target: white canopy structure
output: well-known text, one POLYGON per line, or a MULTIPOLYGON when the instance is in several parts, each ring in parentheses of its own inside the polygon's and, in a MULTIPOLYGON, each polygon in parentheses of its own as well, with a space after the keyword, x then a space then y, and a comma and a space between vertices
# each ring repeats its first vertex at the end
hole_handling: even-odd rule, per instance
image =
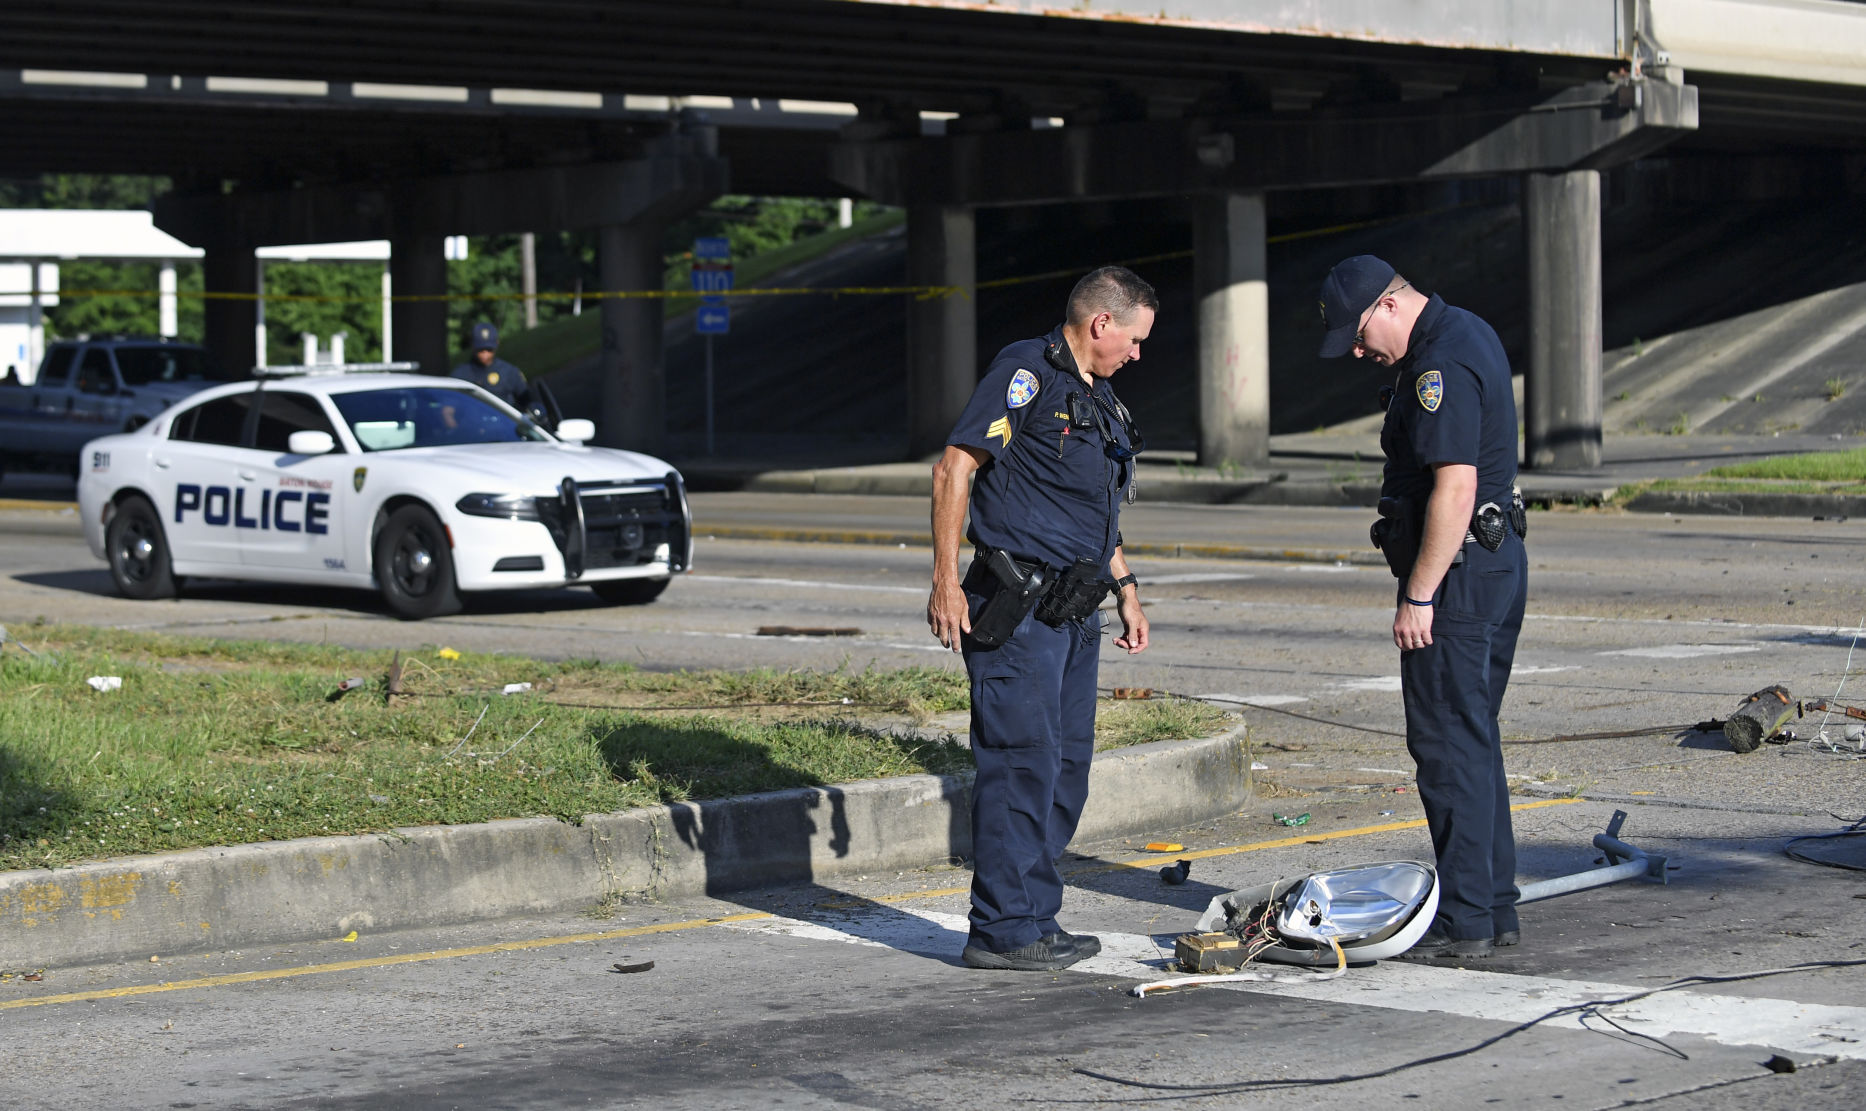
MULTIPOLYGON (((159 332, 172 337, 178 330, 176 262, 199 260, 205 253, 154 227, 152 213, 142 210, 0 210, 0 374, 10 365, 23 383, 31 381, 44 354, 43 309, 58 304, 59 262, 81 260, 159 262, 159 332)), ((269 261, 369 261, 382 263, 383 341, 388 350, 390 312, 389 241, 371 241, 262 247, 254 253, 259 275, 257 347, 262 365, 265 351, 264 267, 269 261)), ((463 254, 462 245, 449 243, 450 250, 463 254)))

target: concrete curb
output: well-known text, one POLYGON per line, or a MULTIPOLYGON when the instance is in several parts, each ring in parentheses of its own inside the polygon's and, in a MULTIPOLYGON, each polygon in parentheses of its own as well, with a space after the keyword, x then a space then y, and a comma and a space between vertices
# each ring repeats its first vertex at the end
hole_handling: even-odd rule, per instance
MULTIPOLYGON (((671 897, 822 880, 836 875, 929 866, 969 855, 969 775, 901 777, 590 816, 579 826, 546 818, 402 829, 379 835, 314 838, 130 858, 69 868, 0 873, 0 968, 41 968, 344 936, 347 932, 443 925, 588 907, 611 893, 671 897)), ((1246 728, 1242 723, 1222 734, 1197 740, 1161 742, 1097 754, 1079 839, 1103 839, 1209 820, 1238 810, 1252 795, 1246 728)))
POLYGON ((1636 495, 1625 507, 1632 512, 1737 516, 1804 517, 1866 516, 1866 496, 1819 494, 1720 493, 1696 491, 1648 492, 1636 495))

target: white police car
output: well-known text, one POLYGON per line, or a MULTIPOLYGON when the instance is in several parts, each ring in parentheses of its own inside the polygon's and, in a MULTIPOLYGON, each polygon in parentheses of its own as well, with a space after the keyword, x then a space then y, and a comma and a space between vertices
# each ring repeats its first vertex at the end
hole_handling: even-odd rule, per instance
POLYGON ((589 420, 558 421, 555 435, 466 381, 400 373, 319 373, 327 368, 292 368, 295 372, 210 389, 189 397, 138 430, 89 441, 80 460, 79 501, 89 548, 108 563, 118 590, 132 598, 174 597, 186 576, 377 588, 393 613, 412 620, 455 612, 462 592, 585 585, 610 604, 651 602, 692 560, 691 519, 682 479, 670 465, 647 455, 582 445, 595 434, 589 420))

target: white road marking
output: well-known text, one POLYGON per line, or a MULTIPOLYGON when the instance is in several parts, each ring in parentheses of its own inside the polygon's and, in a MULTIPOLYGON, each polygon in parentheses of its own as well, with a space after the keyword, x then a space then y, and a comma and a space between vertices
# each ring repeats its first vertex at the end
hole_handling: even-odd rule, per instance
POLYGON ((1562 672, 1579 669, 1575 666, 1530 666, 1516 665, 1511 668, 1511 675, 1544 674, 1562 672))
POLYGON ((1307 702, 1309 698, 1302 696, 1274 694, 1242 694, 1223 692, 1196 696, 1205 700, 1233 702, 1261 707, 1272 707, 1307 702))
MULTIPOLYGON (((1211 988, 1419 1013, 1439 1013, 1512 1024, 1530 1021, 1557 1009, 1637 995, 1652 988, 1385 961, 1370 968, 1352 969, 1342 978, 1311 983, 1240 982, 1211 988)), ((1679 989, 1606 1008, 1616 1023, 1653 1038, 1692 1033, 1725 1045, 1765 1047, 1785 1052, 1866 1060, 1866 1008, 1803 1003, 1789 999, 1729 996, 1679 989)), ((956 963, 969 931, 966 916, 895 906, 851 914, 832 923, 781 918, 729 924, 724 928, 804 939, 885 948, 956 963)), ((1149 981, 1171 974, 1171 936, 1101 932, 1102 953, 1072 966, 1069 971, 1149 981)), ((1542 1023, 1551 1029, 1588 1030, 1586 1015, 1577 1011, 1542 1023)), ((1157 994, 1148 1005, 1161 1005, 1157 994)))
POLYGON ((1297 564, 1292 568, 1298 573, 1348 573, 1368 570, 1372 568, 1340 563, 1333 564, 1297 564))
POLYGON ((1667 659, 1684 659, 1755 652, 1762 650, 1760 645, 1671 644, 1642 648, 1601 651, 1599 655, 1667 659))
POLYGON ((1245 573, 1184 573, 1164 575, 1149 575, 1144 582, 1148 586, 1221 582, 1254 579, 1257 575, 1245 573))
POLYGON ((1390 692, 1400 692, 1402 688, 1400 675, 1356 679, 1330 684, 1334 688, 1355 691, 1390 692))
POLYGON ((686 581, 741 585, 774 586, 908 594, 925 596, 929 588, 913 586, 894 586, 776 578, 704 575, 690 574, 681 577, 686 581))
POLYGON ((696 630, 679 630, 679 636, 750 640, 763 642, 828 645, 854 643, 870 647, 883 647, 911 651, 923 651, 946 652, 951 651, 936 643, 928 645, 873 641, 863 637, 787 636, 770 636, 751 633, 742 633, 696 630))

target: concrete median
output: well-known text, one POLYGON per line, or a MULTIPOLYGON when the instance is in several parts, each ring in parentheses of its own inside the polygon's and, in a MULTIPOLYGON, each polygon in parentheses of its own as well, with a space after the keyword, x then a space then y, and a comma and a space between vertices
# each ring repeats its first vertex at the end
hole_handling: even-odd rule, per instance
MULTIPOLYGON (((344 936, 350 931, 432 926, 578 909, 612 895, 669 897, 828 880, 835 876, 923 866, 969 857, 969 776, 906 776, 589 816, 580 825, 540 818, 212 848, 54 869, 0 873, 0 968, 43 968, 344 936)), ((1243 724, 1209 738, 1148 744, 1097 754, 1079 839, 1104 839, 1211 819, 1236 811, 1251 797, 1250 756, 1243 724)))

